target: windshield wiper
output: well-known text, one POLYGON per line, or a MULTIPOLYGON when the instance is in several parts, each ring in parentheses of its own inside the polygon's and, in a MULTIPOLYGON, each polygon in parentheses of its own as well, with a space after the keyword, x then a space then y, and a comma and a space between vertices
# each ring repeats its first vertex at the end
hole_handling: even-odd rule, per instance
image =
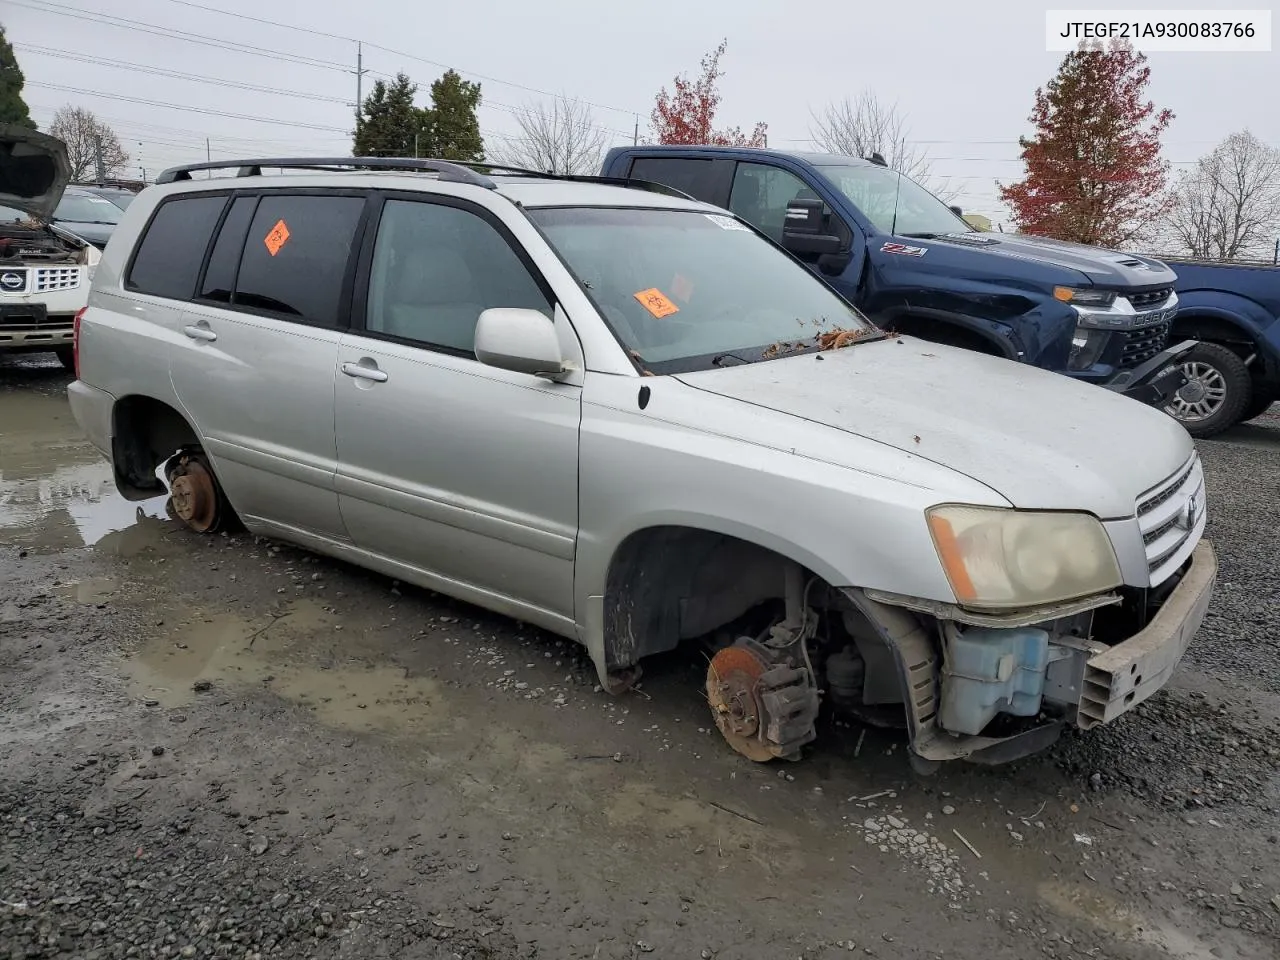
POLYGON ((918 239, 937 239, 940 235, 936 233, 926 232, 911 232, 899 234, 899 235, 904 237, 918 239))
POLYGON ((724 366, 725 361, 729 359, 735 360, 742 364, 748 364, 751 362, 734 353, 727 352, 718 354, 711 359, 711 365, 718 367, 724 366))

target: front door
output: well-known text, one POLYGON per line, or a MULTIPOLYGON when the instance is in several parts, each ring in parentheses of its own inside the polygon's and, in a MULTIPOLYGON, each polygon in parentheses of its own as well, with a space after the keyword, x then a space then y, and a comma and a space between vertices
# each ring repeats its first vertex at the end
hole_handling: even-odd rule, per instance
POLYGON ((349 312, 349 268, 366 199, 361 196, 267 194, 236 197, 223 222, 194 301, 181 317, 171 368, 175 392, 199 429, 224 489, 242 517, 291 539, 345 540, 334 480, 336 469, 333 399, 339 340, 349 312))
POLYGON ((358 298, 352 330, 341 339, 335 396, 339 503, 348 534, 357 547, 392 564, 410 580, 562 632, 573 623, 573 569, 577 527, 577 461, 582 387, 482 365, 474 356, 474 331, 480 312, 491 307, 532 307, 567 325, 544 282, 493 213, 449 198, 429 199, 420 194, 384 200, 367 266, 368 293, 358 298))

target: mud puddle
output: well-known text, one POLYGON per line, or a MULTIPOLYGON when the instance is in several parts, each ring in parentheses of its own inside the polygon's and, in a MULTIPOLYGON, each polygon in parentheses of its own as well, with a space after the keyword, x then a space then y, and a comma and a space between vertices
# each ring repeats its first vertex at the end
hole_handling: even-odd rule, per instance
POLYGON ((279 696, 312 710, 325 725, 363 732, 399 733, 411 736, 444 726, 447 716, 440 686, 428 678, 408 677, 404 668, 386 664, 372 664, 354 657, 340 628, 351 622, 316 600, 296 599, 271 614, 251 619, 222 611, 194 612, 171 625, 162 623, 159 635, 143 643, 126 664, 138 695, 167 707, 181 706, 223 688, 264 687, 279 696))
POLYGON ((163 496, 140 503, 128 502, 116 492, 109 463, 84 439, 62 393, 11 392, 0 395, 0 421, 5 425, 0 434, 0 541, 24 549, 44 552, 95 545, 111 534, 129 529, 143 519, 159 520, 165 516, 163 496))

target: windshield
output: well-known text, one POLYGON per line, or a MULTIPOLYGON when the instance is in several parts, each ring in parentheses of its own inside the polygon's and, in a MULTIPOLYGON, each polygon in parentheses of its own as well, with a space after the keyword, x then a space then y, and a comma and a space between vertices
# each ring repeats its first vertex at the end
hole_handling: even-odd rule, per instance
POLYGON ((716 366, 765 360, 792 353, 841 346, 879 331, 802 266, 731 217, 694 211, 608 208, 554 208, 529 211, 638 364, 654 374, 684 372, 716 366))
POLYGON ((967 233, 976 231, 944 203, 915 182, 891 169, 874 165, 857 166, 825 165, 819 168, 834 184, 878 229, 889 235, 922 237, 952 233, 967 233))
POLYGON ((110 201, 98 196, 85 194, 65 194, 54 211, 54 220, 85 223, 119 224, 123 211, 110 201))
POLYGON ((30 214, 11 207, 4 206, 0 206, 0 223, 6 223, 34 221, 37 220, 30 214))
POLYGON ((107 200, 121 209, 125 209, 134 198, 135 195, 126 191, 116 192, 115 191, 108 193, 105 192, 96 194, 107 200))

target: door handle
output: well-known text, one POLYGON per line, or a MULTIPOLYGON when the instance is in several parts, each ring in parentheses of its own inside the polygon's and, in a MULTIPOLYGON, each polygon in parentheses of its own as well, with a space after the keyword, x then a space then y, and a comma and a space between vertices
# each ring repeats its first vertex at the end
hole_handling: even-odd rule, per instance
POLYGON ((198 325, 189 325, 184 328, 184 334, 191 339, 209 342, 216 341, 218 335, 206 326, 198 325))
POLYGON ((341 366, 341 372, 350 377, 378 382, 387 382, 388 374, 374 366, 358 363, 344 362, 341 366))

